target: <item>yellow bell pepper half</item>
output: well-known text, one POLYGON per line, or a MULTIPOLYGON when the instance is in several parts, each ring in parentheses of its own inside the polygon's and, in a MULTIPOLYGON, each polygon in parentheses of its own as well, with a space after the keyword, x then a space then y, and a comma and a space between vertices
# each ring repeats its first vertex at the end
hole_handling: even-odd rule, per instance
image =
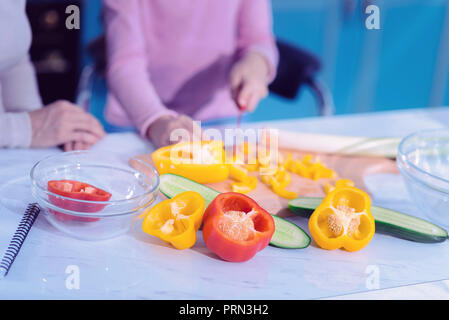
POLYGON ((200 141, 196 142, 184 142, 169 146, 163 147, 153 152, 152 157, 156 167, 160 175, 167 173, 177 174, 200 183, 211 183, 223 181, 227 179, 229 175, 229 168, 225 161, 225 153, 223 147, 223 142, 219 141, 200 141))
POLYGON ((143 231, 149 234, 169 243, 180 250, 192 247, 196 241, 196 233, 201 224, 205 208, 205 201, 199 193, 191 191, 187 191, 176 196, 171 199, 165 200, 159 203, 150 209, 146 215, 143 222, 143 231))
POLYGON ((309 230, 314 240, 321 248, 331 250, 342 248, 348 251, 356 251, 361 249, 367 245, 371 240, 375 231, 375 222, 370 210, 371 206, 371 202, 369 196, 363 191, 354 187, 347 186, 345 187, 336 188, 327 195, 313 213, 309 220, 309 230))

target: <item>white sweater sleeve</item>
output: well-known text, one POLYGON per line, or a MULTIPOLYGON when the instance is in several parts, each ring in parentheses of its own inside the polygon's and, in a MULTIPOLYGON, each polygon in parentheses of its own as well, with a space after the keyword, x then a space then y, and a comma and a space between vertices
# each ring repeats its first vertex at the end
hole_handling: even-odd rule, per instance
POLYGON ((26 148, 30 147, 32 134, 30 118, 27 112, 42 108, 42 103, 39 92, 34 69, 27 55, 18 63, 1 73, 0 78, 1 97, 3 106, 5 113, 0 113, 0 148, 12 148, 19 147, 26 148))
POLYGON ((1 72, 0 77, 0 82, 2 93, 2 100, 4 108, 7 112, 32 111, 42 107, 42 103, 39 92, 34 68, 27 54, 23 59, 6 70, 1 72))
POLYGON ((32 131, 30 118, 27 112, 11 112, 9 113, 0 113, 0 148, 26 148, 30 147, 31 143, 32 131))

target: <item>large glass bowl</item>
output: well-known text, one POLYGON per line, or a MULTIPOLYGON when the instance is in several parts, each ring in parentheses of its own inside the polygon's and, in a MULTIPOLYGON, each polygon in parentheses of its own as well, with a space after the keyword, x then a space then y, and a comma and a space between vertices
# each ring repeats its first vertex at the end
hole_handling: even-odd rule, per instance
POLYGON ((46 219, 57 229, 71 236, 85 240, 97 240, 106 239, 118 236, 128 231, 131 226, 138 220, 140 215, 151 206, 156 200, 159 184, 159 177, 157 171, 145 162, 138 159, 132 159, 133 167, 129 165, 127 160, 121 159, 117 156, 87 151, 74 151, 48 157, 35 164, 31 171, 32 194, 42 208, 46 219), (95 201, 79 200, 59 195, 48 190, 48 182, 52 180, 72 180, 87 183, 113 194, 108 201, 95 201))
POLYGON ((397 164, 405 183, 409 193, 419 209, 435 222, 443 225, 449 228, 449 130, 445 129, 422 131, 410 135, 403 139, 399 146, 397 160, 397 164))

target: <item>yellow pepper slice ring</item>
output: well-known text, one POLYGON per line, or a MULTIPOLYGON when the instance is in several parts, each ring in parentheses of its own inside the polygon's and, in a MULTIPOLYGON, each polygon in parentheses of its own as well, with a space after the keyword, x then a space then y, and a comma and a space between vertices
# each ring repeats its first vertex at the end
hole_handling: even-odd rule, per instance
POLYGON ((152 207, 147 213, 142 226, 144 232, 157 237, 164 241, 168 242, 178 249, 186 249, 192 247, 196 241, 196 232, 199 228, 201 224, 205 207, 205 201, 199 193, 191 191, 187 191, 178 195, 171 199, 165 200, 152 207))
POLYGON ((371 240, 374 234, 375 228, 375 222, 370 210, 371 205, 369 196, 363 191, 353 187, 341 187, 330 192, 309 219, 309 230, 316 243, 322 248, 332 250, 342 248, 348 251, 354 251, 359 250, 366 246, 371 240))

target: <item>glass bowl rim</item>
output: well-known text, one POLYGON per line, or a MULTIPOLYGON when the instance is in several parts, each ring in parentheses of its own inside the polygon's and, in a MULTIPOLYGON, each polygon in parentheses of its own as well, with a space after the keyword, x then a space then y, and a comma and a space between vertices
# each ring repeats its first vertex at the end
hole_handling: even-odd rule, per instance
MULTIPOLYGON (((410 134, 403 138, 398 147, 398 160, 405 163, 425 176, 429 177, 432 179, 439 181, 448 186, 448 189, 444 189, 444 193, 449 193, 449 180, 445 179, 441 177, 431 173, 421 168, 412 162, 408 160, 408 158, 403 151, 405 144, 413 138, 418 137, 424 134, 437 133, 446 133, 449 139, 449 129, 442 128, 440 129, 433 129, 421 130, 410 134)), ((434 189, 436 188, 429 182, 424 181, 420 178, 408 172, 408 170, 402 169, 407 174, 412 178, 434 189)), ((441 192, 443 190, 437 189, 441 192)))
MULTIPOLYGON (((110 201, 96 201, 76 199, 67 197, 51 192, 47 189, 38 184, 35 178, 35 170, 37 169, 38 165, 45 161, 50 160, 54 158, 60 157, 62 154, 57 154, 48 156, 40 160, 34 164, 30 172, 31 184, 46 194, 54 196, 59 198, 76 202, 80 203, 97 204, 104 204, 109 205, 122 204, 128 202, 133 202, 141 198, 143 198, 155 192, 158 188, 160 183, 160 179, 159 174, 155 168, 146 162, 142 160, 135 157, 130 158, 137 161, 142 164, 146 167, 150 169, 155 175, 156 179, 154 186, 148 191, 144 193, 128 199, 122 199, 110 201)), ((95 152, 84 150, 79 151, 74 151, 64 152, 62 156, 65 156, 75 154, 98 154, 95 152)), ((152 179, 145 174, 133 168, 135 170, 150 180, 152 179)))

